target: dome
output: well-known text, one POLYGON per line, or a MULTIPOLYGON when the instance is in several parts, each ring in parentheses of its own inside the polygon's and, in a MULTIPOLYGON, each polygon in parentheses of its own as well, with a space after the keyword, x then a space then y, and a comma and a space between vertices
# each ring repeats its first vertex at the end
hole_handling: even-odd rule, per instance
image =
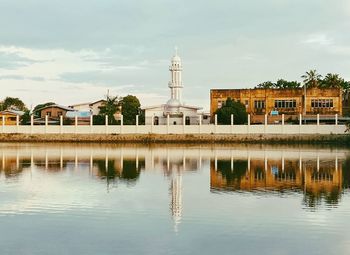
POLYGON ((181 58, 177 55, 176 55, 172 57, 172 62, 181 62, 181 58))
POLYGON ((169 101, 168 99, 167 106, 167 107, 171 107, 169 108, 175 107, 179 107, 181 105, 179 101, 180 100, 174 99, 170 99, 169 101))

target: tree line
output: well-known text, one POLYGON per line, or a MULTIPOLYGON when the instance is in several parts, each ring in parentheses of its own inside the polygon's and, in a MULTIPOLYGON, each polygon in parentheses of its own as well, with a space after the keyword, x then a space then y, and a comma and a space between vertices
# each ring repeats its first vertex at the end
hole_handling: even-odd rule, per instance
MULTIPOLYGON (((100 125, 105 124, 105 116, 108 116, 108 124, 120 124, 115 118, 115 114, 118 112, 123 115, 123 124, 128 125, 136 125, 136 115, 139 115, 139 124, 144 124, 144 111, 141 110, 141 105, 139 100, 136 96, 128 95, 124 97, 116 96, 111 96, 107 95, 104 104, 98 108, 100 108, 99 114, 93 117, 93 121, 95 125, 100 125)), ((25 113, 21 118, 21 124, 28 124, 30 120, 30 116, 33 115, 34 117, 41 118, 41 109, 48 106, 57 104, 54 102, 48 102, 36 105, 32 110, 29 110, 21 99, 13 97, 6 97, 4 100, 0 101, 0 111, 8 110, 12 110, 21 111, 25 113)))
POLYGON ((303 80, 303 84, 297 81, 289 81, 282 79, 277 80, 277 82, 267 81, 259 84, 254 88, 273 89, 290 89, 301 88, 302 86, 306 86, 306 88, 339 88, 345 91, 350 90, 350 81, 346 81, 338 74, 327 73, 324 77, 315 70, 311 70, 300 76, 303 80))

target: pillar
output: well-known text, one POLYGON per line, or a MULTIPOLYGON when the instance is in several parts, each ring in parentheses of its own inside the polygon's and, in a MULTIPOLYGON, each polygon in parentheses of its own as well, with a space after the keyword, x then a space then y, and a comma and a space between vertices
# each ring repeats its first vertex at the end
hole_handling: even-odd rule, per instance
POLYGON ((105 115, 105 126, 108 126, 108 120, 109 122, 108 118, 108 115, 105 115))
POLYGON ((168 113, 167 115, 167 126, 171 125, 170 124, 170 117, 168 113))
POLYGON ((46 115, 45 118, 45 133, 47 133, 48 119, 48 115, 46 115))
POLYGON ((282 116, 282 125, 284 125, 285 117, 283 113, 282 116))
POLYGON ((202 115, 199 115, 199 125, 202 125, 202 115))
POLYGON ((2 125, 4 128, 5 124, 5 116, 2 116, 2 125))
POLYGON ((32 114, 31 116, 31 133, 33 133, 34 120, 34 116, 32 114))
POLYGON ((19 115, 16 115, 16 126, 19 126, 19 115))
POLYGON ((265 114, 264 117, 264 124, 266 127, 267 123, 267 114, 265 114))
POLYGON ((93 115, 90 115, 90 126, 93 126, 93 115))
POLYGON ((60 132, 62 135, 63 131, 63 117, 61 114, 60 119, 60 132))
POLYGON ((76 114, 75 119, 75 125, 77 128, 78 122, 78 116, 76 114))
POLYGON ((302 123, 302 114, 299 114, 299 124, 301 127, 302 123))
POLYGON ((215 126, 217 126, 217 114, 215 114, 215 126))
POLYGON ((185 124, 186 121, 186 117, 184 113, 183 115, 183 126, 185 126, 186 122, 185 124))
POLYGON ((338 114, 335 114, 335 124, 337 127, 338 123, 338 114))
POLYGON ((250 126, 251 121, 251 117, 249 113, 248 115, 248 126, 250 126))
POLYGON ((136 126, 140 125, 139 124, 139 115, 136 115, 136 126))
POLYGON ((123 123, 123 115, 121 115, 121 126, 125 125, 123 123))
POLYGON ((231 114, 231 127, 234 123, 234 116, 235 115, 231 114))
POLYGON ((319 114, 317 114, 317 126, 319 126, 320 122, 319 114))

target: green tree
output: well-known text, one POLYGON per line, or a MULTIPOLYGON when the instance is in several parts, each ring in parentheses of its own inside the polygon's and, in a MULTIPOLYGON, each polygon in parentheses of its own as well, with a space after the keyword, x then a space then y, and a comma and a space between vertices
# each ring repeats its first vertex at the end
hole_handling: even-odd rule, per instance
POLYGON ((127 95, 129 96, 124 97, 121 102, 123 119, 123 123, 127 125, 135 125, 136 123, 136 115, 140 115, 141 110, 140 109, 141 104, 140 103, 137 97, 132 95, 127 95))
POLYGON ((328 73, 321 82, 320 87, 325 88, 343 88, 345 80, 338 75, 340 74, 336 74, 328 73))
POLYGON ((319 86, 322 76, 319 74, 318 74, 316 70, 310 70, 300 77, 304 79, 303 81, 304 85, 308 88, 315 88, 319 86))
POLYGON ((4 110, 14 109, 17 110, 24 111, 28 110, 22 100, 18 98, 8 97, 6 97, 3 101, 1 105, 3 111, 4 110))
POLYGON ((22 126, 23 125, 28 125, 30 121, 30 111, 28 110, 27 109, 23 115, 22 114, 20 121, 22 126))
POLYGON ((53 102, 46 102, 48 103, 39 104, 34 107, 33 111, 33 115, 39 117, 41 116, 41 109, 48 106, 55 105, 55 103, 53 102))
POLYGON ((107 96, 106 102, 101 106, 100 107, 100 112, 99 114, 103 116, 108 116, 108 124, 116 124, 116 120, 114 116, 115 113, 119 110, 121 98, 118 96, 110 97, 112 96, 107 96))
POLYGON ((238 102, 233 101, 231 98, 227 98, 227 99, 225 103, 221 108, 216 111, 218 122, 220 124, 229 125, 231 122, 231 114, 233 114, 234 118, 234 123, 237 124, 244 124, 247 122, 247 118, 248 114, 247 115, 246 109, 244 105, 238 102))
POLYGON ((299 82, 295 81, 289 81, 282 79, 280 79, 276 82, 275 87, 278 89, 291 89, 298 88, 302 85, 299 82))
POLYGON ((256 88, 267 89, 275 88, 276 84, 270 81, 266 81, 266 82, 261 83, 256 86, 256 88))

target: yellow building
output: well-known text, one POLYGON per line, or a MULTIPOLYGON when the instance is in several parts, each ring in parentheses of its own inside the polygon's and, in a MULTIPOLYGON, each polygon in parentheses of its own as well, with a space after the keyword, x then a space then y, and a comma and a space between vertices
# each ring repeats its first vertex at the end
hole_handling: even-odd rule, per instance
POLYGON ((3 120, 5 125, 16 125, 17 121, 17 115, 20 120, 21 115, 22 117, 24 113, 25 112, 20 111, 10 110, 0 111, 0 125, 3 125, 3 120))
POLYGON ((314 88, 307 89, 306 94, 306 107, 304 104, 304 92, 303 88, 291 89, 259 89, 212 89, 210 92, 210 110, 212 119, 217 109, 221 108, 229 97, 235 101, 241 102, 246 107, 247 113, 251 115, 252 119, 252 122, 261 120, 265 114, 271 115, 272 112, 278 115, 285 114, 287 118, 290 117, 296 117, 300 114, 315 115, 315 114, 326 115, 333 115, 335 114, 342 115, 342 91, 337 88, 324 89, 314 88))

